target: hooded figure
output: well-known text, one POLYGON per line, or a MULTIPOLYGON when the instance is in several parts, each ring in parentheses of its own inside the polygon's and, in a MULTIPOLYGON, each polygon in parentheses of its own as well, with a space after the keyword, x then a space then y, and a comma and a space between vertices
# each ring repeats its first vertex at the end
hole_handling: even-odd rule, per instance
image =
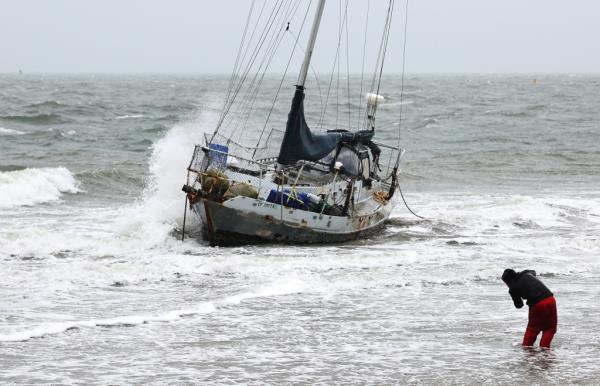
POLYGON ((532 270, 525 270, 521 272, 517 272, 512 269, 506 269, 502 275, 502 279, 509 288, 509 292, 516 308, 522 308, 524 304, 522 299, 525 299, 529 308, 529 319, 523 340, 522 346, 532 346, 540 332, 543 332, 540 344, 541 347, 549 348, 554 335, 557 329, 557 318, 556 303, 553 294, 536 276, 536 272, 532 270))

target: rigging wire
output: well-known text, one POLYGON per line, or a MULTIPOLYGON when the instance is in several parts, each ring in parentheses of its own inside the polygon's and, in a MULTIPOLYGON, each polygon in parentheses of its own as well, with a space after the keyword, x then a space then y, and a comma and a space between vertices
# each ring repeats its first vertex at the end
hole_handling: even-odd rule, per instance
MULTIPOLYGON (((288 26, 284 29, 283 27, 277 30, 278 32, 273 34, 267 47, 268 47, 249 86, 247 86, 245 95, 242 99, 241 105, 237 110, 241 120, 243 120, 243 124, 236 125, 234 130, 230 133, 230 137, 237 132, 246 128, 253 111, 254 104, 260 94, 260 90, 265 79, 266 74, 285 36, 285 32, 289 31, 289 20, 293 20, 302 2, 296 2, 289 0, 286 10, 275 22, 276 25, 285 25, 286 19, 288 26)), ((268 114, 259 138, 259 142, 254 149, 250 149, 254 156, 266 129, 272 110, 274 106, 272 106, 268 114)), ((275 103, 285 77, 285 73, 282 78, 273 103, 275 103)), ((311 0, 304 16, 301 28, 303 28, 307 17, 308 9, 310 9, 311 0)), ((292 52, 292 55, 295 51, 295 46, 292 52)), ((231 117, 232 123, 235 117, 231 117)), ((287 67, 289 68, 289 62, 287 67)))
MULTIPOLYGON (((378 52, 377 59, 371 82, 370 89, 370 93, 375 92, 375 83, 378 79, 377 86, 377 95, 379 91, 384 61, 386 53, 387 47, 387 43, 389 36, 393 12, 394 0, 389 0, 388 8, 382 36, 378 52), (379 72, 379 77, 377 76, 379 72)), ((369 111, 365 110, 363 121, 364 126, 366 126, 368 119, 368 112, 369 111)))
MULTIPOLYGON (((310 69, 312 72, 316 82, 317 87, 319 92, 320 104, 320 110, 318 111, 321 111, 323 107, 323 98, 322 93, 321 86, 318 75, 312 63, 310 65, 310 69)), ((298 40, 298 47, 303 54, 305 54, 306 50, 305 51, 304 47, 300 41, 298 36, 294 33, 292 29, 290 28, 291 29, 287 30, 292 36, 294 39, 298 40)))
MULTIPOLYGON (((235 111, 237 115, 230 116, 231 125, 238 115, 240 120, 244 120, 243 125, 241 123, 236 125, 234 130, 230 134, 230 136, 242 128, 246 127, 249 118, 255 101, 264 80, 265 75, 282 40, 281 33, 279 29, 279 33, 272 35, 263 56, 253 77, 249 84, 245 86, 245 93, 235 111)), ((278 20, 272 19, 273 26, 281 23, 292 14, 290 12, 292 2, 288 2, 287 9, 284 13, 276 16, 278 20)))
MULTIPOLYGON (((237 109, 241 116, 244 116, 247 111, 255 93, 259 88, 260 84, 259 80, 259 76, 264 65, 270 63, 270 59, 271 59, 278 46, 281 34, 281 30, 279 28, 278 33, 271 34, 261 59, 251 81, 246 87, 245 93, 241 100, 240 104, 237 109)), ((292 3, 288 0, 288 2, 283 13, 278 12, 273 19, 271 26, 276 25, 280 25, 285 20, 289 13, 292 3)))
POLYGON ((363 90, 364 74, 365 62, 367 42, 367 36, 369 21, 370 4, 370 0, 368 0, 367 3, 366 19, 365 24, 365 30, 363 48, 363 54, 361 72, 361 78, 360 87, 359 100, 358 107, 359 105, 358 116, 357 129, 361 128, 360 120, 362 107, 363 90))
POLYGON ((220 119, 211 138, 211 143, 218 132, 226 116, 230 110, 248 75, 253 65, 257 58, 260 51, 266 40, 268 34, 273 26, 273 22, 280 10, 283 3, 278 1, 279 5, 274 6, 268 19, 273 21, 267 22, 259 39, 244 70, 243 74, 239 81, 231 98, 222 114, 220 119))
POLYGON ((339 102, 340 84, 340 69, 341 55, 339 55, 341 44, 343 27, 342 20, 342 0, 339 0, 339 24, 340 28, 339 29, 338 52, 337 69, 336 92, 336 112, 335 129, 338 129, 339 112, 340 100, 339 102))
MULTIPOLYGON (((408 16, 408 12, 409 0, 406 0, 405 14, 404 33, 403 52, 402 71, 401 82, 400 105, 399 121, 398 126, 399 126, 398 133, 398 148, 400 147, 401 139, 402 116, 403 104, 404 88, 405 70, 406 52, 407 34, 408 16)), ((398 182, 398 189, 404 204, 408 211, 416 217, 422 219, 427 219, 424 217, 419 215, 411 209, 406 200, 400 185, 398 182)), ((397 159, 395 168, 396 170, 399 165, 400 156, 397 159)))
POLYGON ((398 147, 400 147, 401 141, 402 116, 403 110, 404 85, 405 75, 406 50, 407 36, 408 14, 408 10, 409 0, 406 0, 405 15, 404 35, 403 50, 403 54, 401 82, 400 105, 399 109, 398 138, 398 147))
POLYGON ((253 63, 255 59, 255 52, 261 47, 264 42, 264 37, 266 29, 273 16, 273 13, 278 9, 277 5, 274 6, 269 17, 265 23, 265 26, 251 55, 251 58, 246 62, 245 59, 248 53, 255 34, 262 18, 262 14, 266 4, 265 2, 255 26, 253 30, 252 35, 244 52, 237 76, 238 81, 233 90, 233 94, 230 99, 228 99, 225 107, 222 112, 212 137, 211 143, 214 138, 223 124, 241 89, 250 67, 253 63), (242 68, 241 64, 247 62, 241 76, 240 71, 242 68))
MULTIPOLYGON (((346 21, 345 25, 346 43, 346 63, 347 91, 348 125, 348 130, 352 129, 351 128, 351 110, 350 100, 351 102, 350 95, 350 77, 349 54, 349 41, 348 24, 346 21)), ((346 4, 347 2, 345 13, 346 13, 345 18, 348 19, 348 0, 346 0, 346 4)))
POLYGON ((231 93, 240 61, 243 47, 250 22, 255 4, 255 0, 252 1, 248 14, 244 30, 240 44, 236 57, 236 59, 231 77, 228 88, 227 93, 225 100, 225 105, 226 105, 231 93))
MULTIPOLYGON (((240 126, 243 131, 246 127, 249 119, 251 115, 254 104, 258 96, 267 71, 275 56, 285 36, 285 31, 282 27, 277 33, 272 36, 270 42, 261 62, 260 63, 243 99, 243 103, 239 110, 242 117, 245 116, 244 124, 240 126)), ((276 22, 277 25, 285 24, 284 21, 290 19, 295 13, 301 3, 296 3, 296 8, 293 7, 293 1, 290 1, 287 9, 276 22)), ((239 125, 233 133, 237 132, 240 128, 239 125)))
MULTIPOLYGON (((215 134, 218 130, 220 125, 225 118, 225 116, 227 113, 227 107, 230 102, 233 103, 230 97, 236 84, 235 82, 240 76, 241 65, 245 62, 247 54, 256 33, 258 27, 262 18, 266 4, 266 0, 262 6, 253 29, 247 45, 245 48, 240 60, 236 59, 236 62, 225 101, 224 106, 221 112, 215 134)), ((247 18, 247 24, 249 24, 252 18, 252 9, 255 5, 253 3, 247 18)), ((240 45, 240 51, 245 40, 245 32, 240 45)))
MULTIPOLYGON (((294 45, 286 66, 285 70, 278 87, 277 91, 263 127, 252 156, 253 159, 259 146, 265 131, 274 108, 288 70, 294 55, 296 48, 299 44, 299 37, 304 27, 310 8, 312 4, 312 0, 310 2, 305 13, 298 35, 296 36, 294 45)), ((285 31, 290 32, 289 21, 285 31)), ((291 36, 294 36, 293 31, 291 36)), ((317 81, 318 84, 318 78, 317 81)), ((320 91, 320 85, 319 88, 320 91)))
MULTIPOLYGON (((329 82, 327 96, 326 94, 325 104, 320 116, 317 126, 322 129, 324 117, 328 106, 329 97, 330 95, 334 77, 336 68, 338 64, 340 49, 343 26, 344 25, 340 25, 338 36, 338 42, 337 47, 336 54, 334 58, 334 61, 329 82)), ((348 2, 346 2, 346 7, 348 6, 348 2)), ((338 72, 339 75, 339 69, 338 72)), ((336 123, 337 125, 337 120, 336 123)))
POLYGON ((390 3, 388 11, 388 16, 389 22, 386 23, 387 30, 384 34, 383 47, 383 53, 381 61, 381 66, 379 70, 379 76, 376 94, 379 94, 383 71, 387 50, 391 26, 391 23, 395 1, 396 0, 390 0, 390 3))

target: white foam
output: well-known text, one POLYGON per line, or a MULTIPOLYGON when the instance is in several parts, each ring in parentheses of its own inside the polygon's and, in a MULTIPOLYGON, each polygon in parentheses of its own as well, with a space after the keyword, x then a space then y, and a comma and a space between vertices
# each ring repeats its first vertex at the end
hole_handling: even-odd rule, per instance
POLYGON ((229 297, 224 300, 225 303, 236 304, 249 299, 285 295, 299 293, 303 292, 309 289, 308 284, 297 278, 287 278, 275 281, 257 289, 256 291, 244 292, 229 297))
POLYGON ((52 323, 48 323, 26 330, 0 334, 0 342, 12 342, 25 341, 34 338, 41 338, 46 336, 59 334, 72 329, 83 328, 92 328, 98 326, 106 327, 119 326, 130 326, 139 325, 152 322, 170 322, 181 318, 187 316, 211 313, 216 310, 215 306, 210 302, 205 302, 189 308, 170 311, 161 314, 149 315, 135 315, 121 316, 112 318, 77 321, 69 321, 52 323))
POLYGON ((120 120, 125 119, 135 119, 142 118, 145 116, 141 114, 136 114, 134 115, 128 115, 118 116, 114 119, 120 120))
POLYGON ((439 219, 452 224, 469 228, 473 232, 477 233, 492 228, 496 228, 506 231, 514 230, 516 225, 521 225, 534 227, 549 228, 564 225, 563 211, 552 205, 552 200, 547 198, 518 195, 503 196, 487 195, 478 196, 452 195, 423 195, 415 197, 419 200, 423 200, 423 204, 416 202, 413 206, 422 208, 421 214, 430 219, 439 219))
POLYGON ((0 135, 23 135, 27 133, 17 130, 9 129, 1 127, 0 128, 0 135))
POLYGON ((19 206, 34 205, 47 202, 58 201, 64 192, 74 194, 80 192, 79 183, 67 168, 61 167, 51 168, 29 169, 5 172, 0 172, 0 208, 9 208, 19 206))

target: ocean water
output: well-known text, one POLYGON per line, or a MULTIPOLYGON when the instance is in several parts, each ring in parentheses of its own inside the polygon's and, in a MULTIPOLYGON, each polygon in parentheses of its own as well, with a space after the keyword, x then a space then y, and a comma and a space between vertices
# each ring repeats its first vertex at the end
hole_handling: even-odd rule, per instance
MULTIPOLYGON (((214 127, 229 82, 225 76, 0 75, 0 383, 122 384, 208 383, 365 384, 598 384, 600 377, 600 172, 600 77, 583 75, 511 76, 500 75, 408 76, 401 104, 399 76, 386 77, 382 93, 387 99, 378 114, 378 139, 395 143, 402 104, 401 145, 406 149, 401 186, 409 206, 426 219, 415 218, 400 201, 384 231, 372 238, 346 244, 317 246, 286 246, 272 245, 212 248, 198 237, 198 224, 188 212, 188 238, 179 240, 185 201, 180 191, 194 144, 214 127), (534 269, 558 298, 559 327, 551 351, 523 350, 520 343, 527 319, 527 310, 516 310, 499 275, 505 268, 534 269)), ((284 123, 293 87, 283 88, 282 102, 274 111, 274 124, 284 123)), ((321 98, 307 96, 308 123, 314 122, 321 98)), ((268 79, 265 87, 275 91, 280 80, 268 79)), ((246 130, 251 138, 263 127, 250 125, 246 130)), ((257 109, 268 110, 270 101, 258 101, 257 109)))

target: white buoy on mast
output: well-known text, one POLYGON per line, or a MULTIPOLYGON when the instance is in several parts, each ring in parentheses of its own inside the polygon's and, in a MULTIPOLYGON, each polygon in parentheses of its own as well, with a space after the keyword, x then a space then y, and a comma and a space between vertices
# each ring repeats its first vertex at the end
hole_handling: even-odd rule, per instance
POLYGON ((374 128, 375 124, 375 115, 378 105, 384 102, 385 98, 380 95, 372 93, 367 93, 365 97, 367 101, 367 110, 368 128, 374 128))

